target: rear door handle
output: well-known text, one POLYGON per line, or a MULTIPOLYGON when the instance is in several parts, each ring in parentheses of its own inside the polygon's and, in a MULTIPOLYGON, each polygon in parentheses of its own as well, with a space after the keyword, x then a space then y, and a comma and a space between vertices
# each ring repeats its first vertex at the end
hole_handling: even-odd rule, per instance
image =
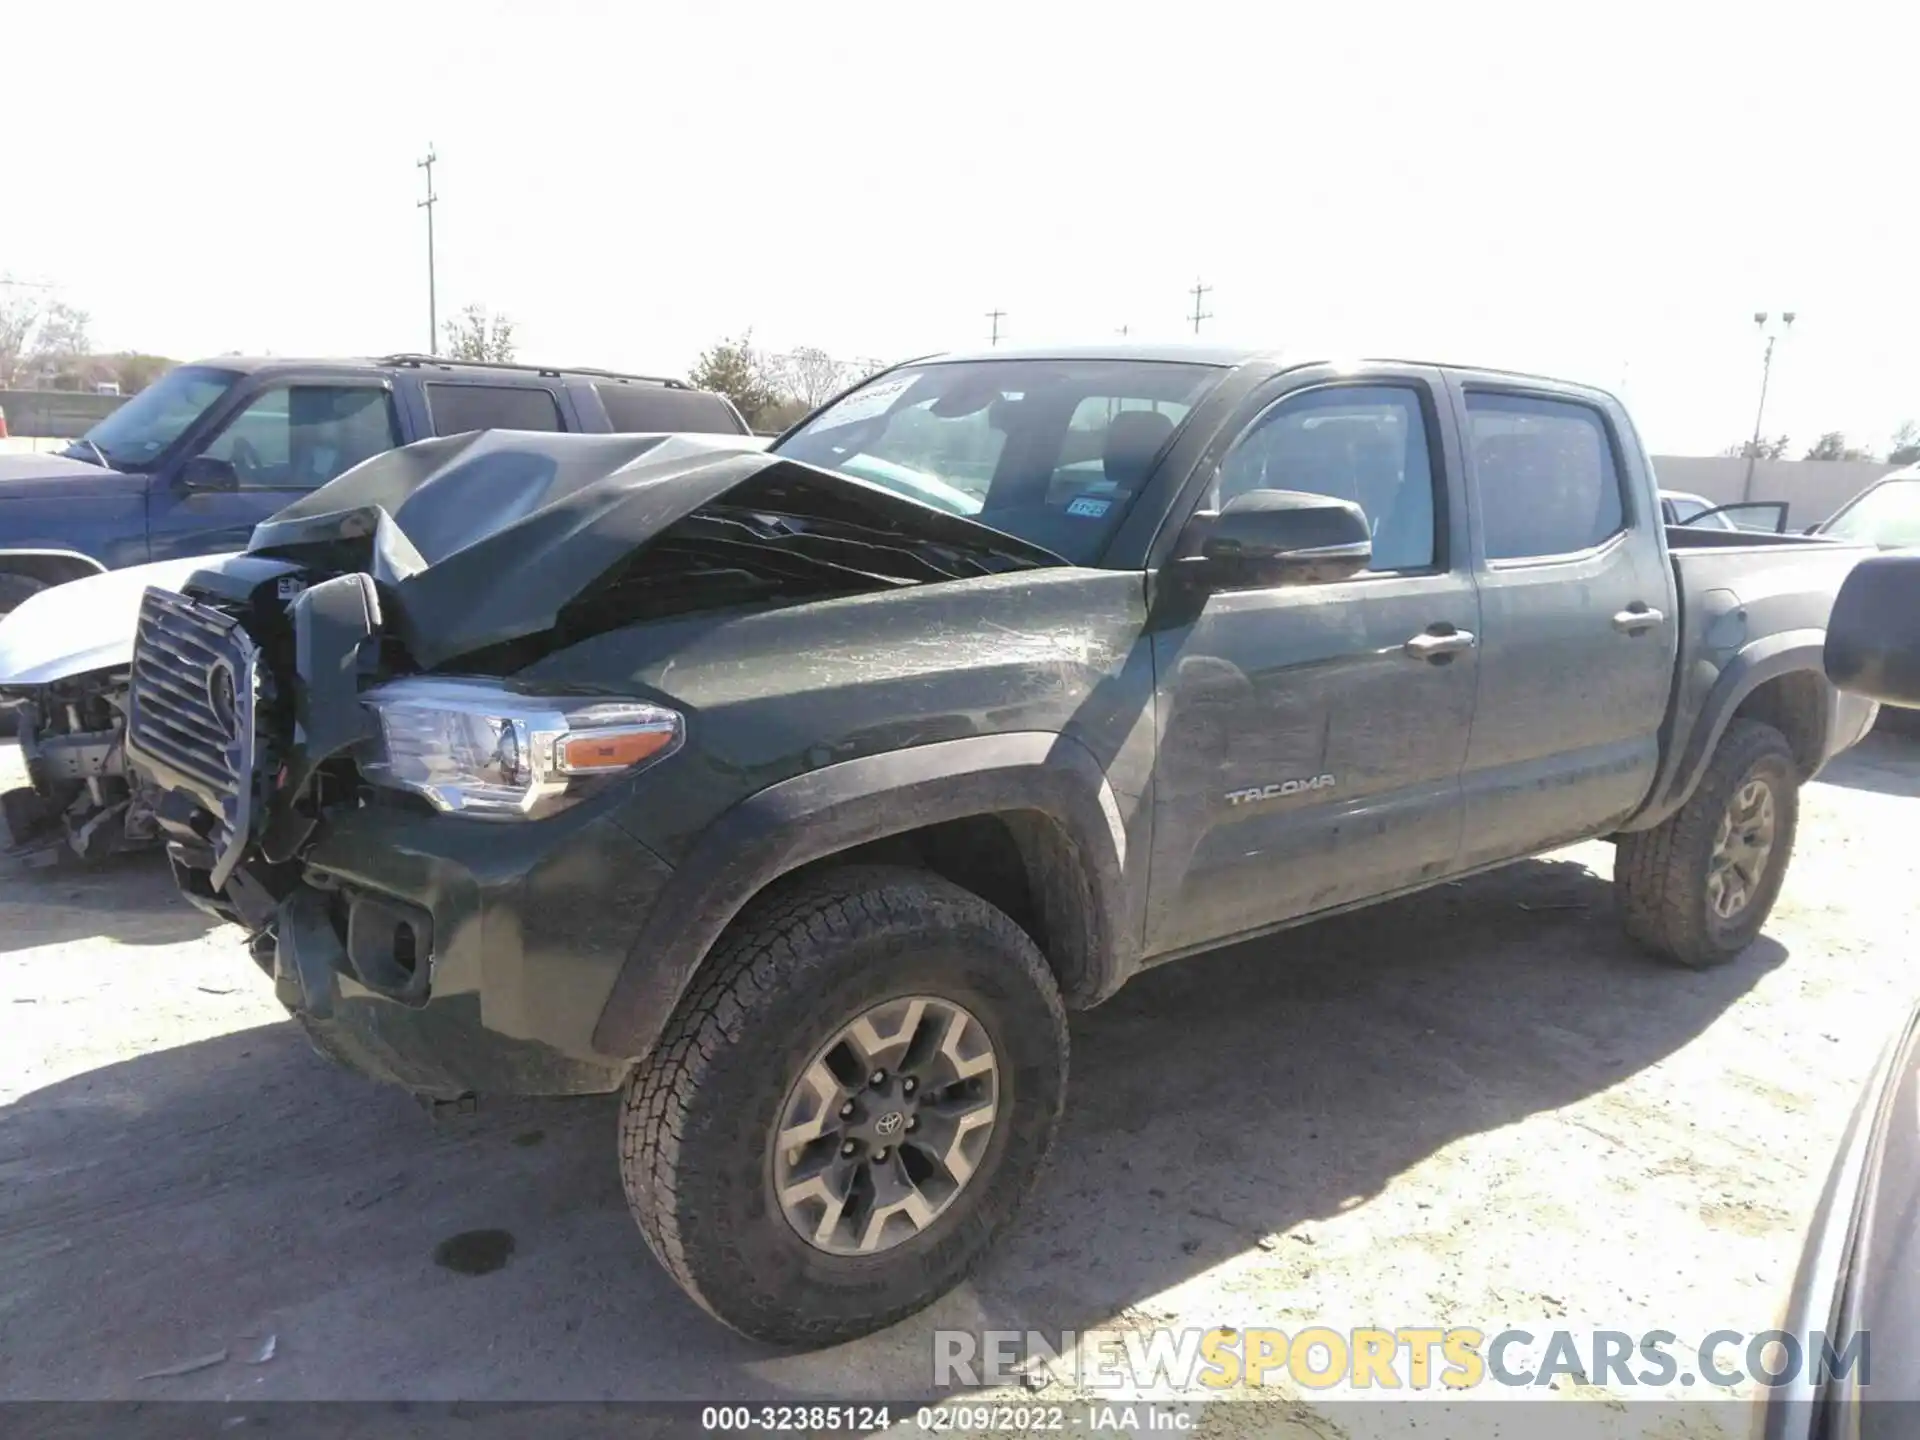
POLYGON ((1665 618, 1663 611, 1637 603, 1615 614, 1612 618, 1613 627, 1624 633, 1635 634, 1662 624, 1665 618))
POLYGON ((1410 657, 1437 662, 1445 660, 1453 654, 1475 648, 1478 638, 1471 632, 1455 629, 1443 633, 1425 632, 1416 635, 1405 642, 1403 649, 1410 657))

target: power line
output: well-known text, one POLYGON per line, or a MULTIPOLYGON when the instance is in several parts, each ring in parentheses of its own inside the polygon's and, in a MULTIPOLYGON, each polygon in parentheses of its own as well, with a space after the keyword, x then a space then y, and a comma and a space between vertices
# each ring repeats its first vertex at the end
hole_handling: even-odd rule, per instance
POLYGON ((991 322, 990 337, 990 346, 997 346, 1000 335, 1000 323, 1007 313, 999 309, 995 309, 985 313, 991 322))
POLYGON ((435 271, 434 208, 438 200, 433 188, 433 167, 438 159, 431 142, 425 158, 416 162, 416 167, 425 170, 426 198, 418 202, 416 207, 427 211, 427 247, 429 290, 430 354, 438 355, 437 301, 435 271))
POLYGON ((1768 312, 1756 312, 1753 316, 1757 331, 1766 336, 1760 391, 1753 437, 1748 447, 1747 460, 1742 489, 1742 503, 1751 501, 1755 463, 1758 455, 1772 359, 1776 342, 1785 331, 1790 331, 1797 316, 1795 311, 1783 311, 1784 331, 1767 332, 1768 312))
POLYGON ((1194 300, 1194 309, 1191 318, 1195 335, 1199 334, 1202 321, 1213 318, 1212 312, 1203 312, 1202 305, 1205 294, 1209 293, 1213 287, 1203 284, 1197 277, 1195 286, 1189 291, 1194 300))

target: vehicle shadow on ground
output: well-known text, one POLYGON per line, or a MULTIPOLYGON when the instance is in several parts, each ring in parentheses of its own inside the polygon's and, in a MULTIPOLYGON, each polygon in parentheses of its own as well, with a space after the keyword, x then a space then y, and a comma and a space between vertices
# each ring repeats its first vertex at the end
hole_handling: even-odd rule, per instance
POLYGON ((0 1396, 19 1397, 739 1398, 806 1394, 898 1399, 928 1390, 933 1328, 1085 1329, 1298 1225, 1353 1208, 1452 1141, 1593 1096, 1687 1045, 1786 955, 1769 939, 1717 972, 1693 973, 1652 963, 1618 937, 1607 882, 1578 862, 1535 862, 1149 973, 1074 1024, 1074 1067, 1064 1132, 1036 1196, 975 1280, 922 1315, 867 1340, 814 1355, 783 1355, 734 1337, 681 1295, 651 1259, 628 1217, 616 1172, 612 1100, 507 1104, 455 1122, 434 1123, 408 1098, 335 1069, 309 1052, 291 1023, 257 1028, 107 1066, 27 1095, 0 1114, 0 1396), (510 1233, 514 1252, 493 1274, 464 1274, 435 1263, 435 1246, 477 1229, 510 1233), (227 1348, 230 1359, 189 1376, 140 1382, 140 1374, 227 1348), (252 1368, 241 1357, 264 1333, 277 1336, 275 1359, 252 1368))
POLYGON ((1873 730, 1858 745, 1834 758, 1820 774, 1821 783, 1903 797, 1920 797, 1920 722, 1920 714, 1901 718, 1900 728, 1890 728, 1885 710, 1873 730))
MULTIPOLYGON (((157 850, 84 862, 69 854, 59 854, 54 864, 36 865, 0 853, 0 954, 100 937, 126 944, 167 944, 191 940, 205 934, 218 923, 186 903, 179 894, 163 854, 157 850)), ((26 783, 16 740, 0 740, 0 789, 26 783)), ((0 851, 12 845, 4 824, 0 821, 0 851)))
POLYGON ((219 922, 188 904, 179 893, 163 854, 145 853, 85 862, 69 859, 55 865, 29 868, 16 861, 0 861, 0 956, 22 949, 101 938, 132 945, 170 944, 193 940, 213 929, 219 922))

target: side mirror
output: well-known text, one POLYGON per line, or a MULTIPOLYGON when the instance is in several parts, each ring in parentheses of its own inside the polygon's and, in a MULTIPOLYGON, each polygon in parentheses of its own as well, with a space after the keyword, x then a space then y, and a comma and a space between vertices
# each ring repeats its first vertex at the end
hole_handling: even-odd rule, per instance
POLYGON ((1371 531, 1364 512, 1352 502, 1305 492, 1263 489, 1244 492, 1217 511, 1196 513, 1191 524, 1198 540, 1181 563, 1183 571, 1195 571, 1212 588, 1225 589, 1325 583, 1346 579, 1366 569, 1371 561, 1371 531))
POLYGON ((1841 586, 1828 620, 1823 663, 1828 677, 1839 689, 1883 702, 1906 706, 1920 706, 1920 551, 1884 554, 1865 559, 1853 568, 1841 586))
POLYGON ((191 492, 231 492, 240 489, 238 471, 231 461, 201 454, 186 461, 179 474, 177 482, 181 489, 191 492))

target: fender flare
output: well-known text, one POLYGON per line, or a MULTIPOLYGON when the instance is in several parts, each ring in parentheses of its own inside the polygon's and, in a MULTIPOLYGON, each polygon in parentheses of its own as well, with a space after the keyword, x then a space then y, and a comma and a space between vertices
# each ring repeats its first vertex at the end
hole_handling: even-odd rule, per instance
POLYGON ((627 955, 593 1032, 593 1048, 605 1055, 633 1059, 652 1049, 699 967, 734 918, 764 887, 802 866, 870 842, 945 821, 996 813, 1037 812, 1054 822, 1074 847, 1084 883, 1087 974, 1069 995, 1082 1005, 1107 997, 1130 972, 1139 948, 1126 920, 1127 841, 1124 820, 1104 770, 1084 744, 1069 736, 1046 732, 1016 732, 938 742, 834 764, 775 784, 738 803, 707 829, 675 872, 627 955))
MULTIPOLYGON (((1800 629, 1769 634, 1741 648, 1719 673, 1694 720, 1678 758, 1667 766, 1652 800, 1623 830, 1642 830, 1661 823, 1685 804, 1702 778, 1727 727, 1740 705, 1760 686, 1783 675, 1806 671, 1816 675, 1829 693, 1824 720, 1830 736, 1836 694, 1824 676, 1824 629, 1800 629)), ((1818 752, 1824 760, 1829 737, 1823 735, 1818 752)))

